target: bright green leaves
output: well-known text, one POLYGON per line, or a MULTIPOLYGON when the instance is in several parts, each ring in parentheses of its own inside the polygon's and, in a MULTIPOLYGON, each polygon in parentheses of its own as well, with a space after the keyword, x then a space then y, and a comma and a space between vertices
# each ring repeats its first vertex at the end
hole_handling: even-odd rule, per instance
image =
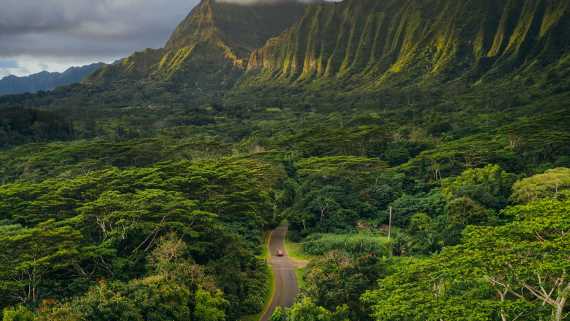
POLYGON ((334 313, 322 307, 317 305, 307 298, 305 298, 288 309, 277 309, 273 315, 270 321, 349 321, 347 317, 347 307, 339 307, 334 313))
POLYGON ((17 306, 13 308, 8 308, 4 309, 3 314, 3 321, 34 321, 35 319, 34 315, 31 311, 26 308, 22 306, 17 306))
POLYGON ((197 320, 203 320, 206 314, 216 320, 223 320, 227 314, 233 318, 259 312, 266 284, 265 266, 255 257, 264 227, 273 219, 274 209, 271 203, 273 185, 284 175, 276 166, 263 161, 250 159, 227 159, 192 163, 186 161, 162 163, 150 168, 111 169, 93 172, 72 178, 56 178, 38 183, 16 183, 0 187, 1 242, 4 246, 0 250, 0 307, 20 303, 38 303, 47 298, 57 300, 81 293, 101 279, 109 280, 108 287, 98 292, 92 289, 87 298, 77 298, 77 304, 86 306, 80 312, 60 305, 50 318, 73 319, 77 315, 90 315, 89 319, 163 320, 136 302, 145 302, 168 320, 188 320, 194 318, 194 310, 181 307, 175 311, 168 310, 169 302, 182 301, 194 304, 195 299, 188 291, 196 291, 196 286, 185 282, 202 278, 200 295, 201 313, 197 320), (175 241, 186 244, 181 249, 171 240, 170 247, 180 256, 172 257, 159 240, 168 235, 176 235, 175 241), (148 256, 155 251, 163 251, 160 261, 148 256), (183 264, 169 264, 170 259, 183 260, 183 264), (217 278, 204 277, 206 268, 217 278), (138 281, 119 283, 129 279, 138 281))
POLYGON ((224 321, 226 317, 225 312, 228 302, 224 299, 220 290, 215 287, 212 277, 206 274, 203 268, 191 262, 186 251, 187 245, 173 233, 158 240, 158 245, 148 259, 157 270, 142 279, 134 279, 128 282, 114 282, 100 281, 82 296, 63 304, 54 304, 43 306, 36 320, 43 321, 77 321, 81 320, 104 321, 112 320, 171 321, 186 321, 199 320, 224 321))
POLYGON ((450 198, 467 197, 477 202, 486 208, 497 209, 503 208, 507 203, 508 198, 511 192, 511 187, 514 181, 514 176, 505 172, 497 165, 488 165, 484 167, 476 169, 468 169, 459 176, 455 178, 446 180, 443 184, 443 193, 450 198))
POLYGON ((97 252, 117 250, 117 257, 112 259, 112 263, 116 269, 125 269, 124 273, 139 266, 148 251, 154 248, 158 239, 163 235, 174 232, 190 243, 189 252, 199 258, 211 256, 211 251, 213 247, 210 233, 220 229, 214 214, 199 209, 196 202, 188 199, 181 193, 155 189, 147 189, 133 193, 122 193, 114 191, 105 192, 95 201, 87 203, 82 207, 78 209, 82 219, 81 227, 84 234, 92 236, 92 241, 97 247, 97 252))
POLYGON ((567 249, 570 242, 570 219, 567 215, 570 211, 570 201, 543 200, 523 206, 514 207, 506 211, 519 218, 513 222, 504 226, 479 230, 474 228, 466 232, 464 244, 457 248, 472 260, 471 266, 480 270, 481 274, 498 292, 502 291, 508 295, 536 304, 546 304, 552 308, 552 320, 561 320, 561 316, 557 315, 557 310, 564 309, 566 299, 570 294, 570 285, 567 278, 567 272, 570 268, 570 262, 567 249))
POLYGON ((303 240, 303 250, 306 254, 317 256, 326 254, 328 252, 336 250, 344 251, 356 255, 364 255, 389 256, 390 241, 385 237, 375 234, 358 233, 350 234, 322 234, 314 233, 303 240))
POLYGON ((541 319, 562 320, 557 316, 560 309, 564 310, 566 298, 570 295, 568 288, 567 272, 570 268, 568 253, 570 222, 570 203, 566 201, 545 200, 507 209, 507 214, 518 219, 506 225, 493 227, 469 227, 464 233, 464 239, 461 245, 446 248, 443 252, 429 259, 423 259, 414 264, 400 264, 398 272, 379 281, 379 288, 366 294, 363 299, 371 305, 376 320, 493 320, 499 317, 508 319, 518 318, 530 320, 541 319))
POLYGON ((550 197, 556 198, 569 193, 570 187, 570 168, 556 168, 547 171, 544 173, 520 180, 514 184, 513 188, 512 201, 519 203, 527 203, 538 199, 550 197))
POLYGON ((201 289, 196 292, 196 304, 195 308, 194 315, 195 320, 206 321, 225 321, 225 316, 224 309, 228 302, 224 300, 222 294, 219 290, 213 294, 207 291, 201 289))
POLYGON ((47 221, 33 228, 11 228, 0 235, 0 243, 3 247, 0 251, 0 290, 2 301, 7 302, 35 303, 41 298, 61 290, 66 286, 63 272, 68 270, 80 263, 82 235, 72 227, 64 224, 59 224, 52 221, 47 221))
POLYGON ((314 260, 310 263, 304 276, 305 286, 303 293, 313 299, 315 303, 332 311, 336 310, 345 305, 349 308, 348 313, 353 320, 367 320, 367 315, 366 307, 361 303, 359 299, 362 293, 370 289, 375 285, 375 281, 379 278, 384 271, 384 266, 381 258, 373 254, 364 253, 360 254, 356 253, 346 253, 342 251, 332 251, 314 260))
POLYGON ((155 231, 160 234, 171 231, 176 231, 183 235, 194 236, 198 237, 198 226, 206 225, 215 218, 214 214, 199 210, 196 202, 188 199, 181 193, 154 189, 147 189, 133 193, 122 193, 114 191, 109 191, 102 194, 98 199, 79 208, 78 211, 84 218, 86 225, 91 227, 96 226, 99 234, 100 242, 109 239, 125 240, 132 234, 141 233, 145 235, 151 235, 155 231))

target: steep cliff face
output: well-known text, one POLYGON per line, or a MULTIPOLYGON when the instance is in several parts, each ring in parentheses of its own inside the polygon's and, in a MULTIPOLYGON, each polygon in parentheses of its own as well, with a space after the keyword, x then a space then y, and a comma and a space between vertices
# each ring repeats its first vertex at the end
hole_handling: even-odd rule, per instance
POLYGON ((217 0, 203 0, 178 27, 164 48, 137 53, 114 65, 103 68, 92 76, 88 82, 105 83, 124 80, 171 81, 202 90, 225 90, 233 88, 236 81, 240 80, 240 89, 270 84, 333 84, 342 88, 362 87, 373 88, 390 85, 463 79, 474 81, 487 77, 497 77, 533 67, 550 65, 569 60, 570 38, 570 0, 350 0, 304 4, 294 0, 275 0, 243 5, 217 0))
POLYGON ((244 85, 272 81, 304 83, 323 79, 338 80, 342 79, 373 85, 465 77, 479 77, 500 73, 506 73, 538 63, 545 64, 557 62, 570 48, 570 2, 566 0, 346 0, 341 3, 311 5, 304 16, 290 29, 277 37, 271 39, 261 48, 253 52, 249 60, 247 77, 243 80, 244 85))
POLYGON ((303 15, 305 5, 293 0, 282 0, 245 5, 211 0, 203 0, 177 28, 163 49, 154 50, 150 49, 135 54, 113 65, 103 69, 90 78, 89 82, 104 82, 128 79, 172 80, 214 86, 226 87, 245 70, 249 57, 253 50, 260 47, 270 38, 278 35, 295 22, 303 15))
POLYGON ((298 20, 304 14, 304 5, 296 1, 288 0, 283 0, 246 5, 210 0, 204 0, 177 28, 166 45, 166 50, 174 50, 193 46, 204 41, 210 41, 219 45, 238 63, 244 65, 252 51, 262 46, 269 39, 280 34, 298 20))

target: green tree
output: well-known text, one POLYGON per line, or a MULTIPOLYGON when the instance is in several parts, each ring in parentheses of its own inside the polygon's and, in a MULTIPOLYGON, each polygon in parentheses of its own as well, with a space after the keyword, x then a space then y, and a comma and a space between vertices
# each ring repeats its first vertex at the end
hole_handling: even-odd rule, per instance
POLYGON ((497 210, 504 208, 508 204, 508 200, 511 193, 511 188, 515 178, 513 175, 506 172, 497 165, 488 165, 482 168, 472 169, 467 169, 459 176, 455 178, 451 178, 446 180, 442 183, 443 187, 442 192, 450 199, 465 197, 469 198, 487 208, 497 210))
POLYGON ((71 226, 57 223, 53 221, 47 221, 33 228, 16 228, 0 235, 0 278, 0 295, 2 304, 18 302, 23 303, 38 303, 40 299, 49 295, 57 295, 59 290, 68 280, 69 274, 73 275, 75 266, 81 261, 81 234, 71 226))
POLYGON ((288 309, 284 309, 278 308, 274 313, 270 321, 350 321, 347 317, 347 307, 339 307, 333 312, 317 305, 307 298, 305 298, 288 309))
POLYGON ((34 313, 25 307, 20 305, 12 308, 5 308, 3 312, 3 317, 2 321, 34 321, 35 319, 34 313))
POLYGON ((222 293, 218 291, 213 294, 205 290, 199 289, 196 293, 196 305, 194 311, 194 320, 213 321, 225 321, 225 314, 224 310, 228 303, 223 297, 222 293))
POLYGON ((359 220, 377 220, 384 219, 381 215, 381 209, 386 208, 389 203, 394 200, 401 191, 403 178, 402 176, 386 170, 385 164, 377 160, 361 157, 338 156, 336 157, 318 157, 302 160, 297 165, 297 172, 299 183, 292 199, 292 206, 286 211, 286 215, 290 222, 292 229, 302 231, 306 234, 312 231, 328 232, 341 231, 354 228, 359 220))
POLYGON ((82 320, 104 321, 125 320, 158 321, 182 321, 201 320, 220 321, 225 320, 225 313, 228 303, 223 297, 222 292, 216 288, 213 278, 204 272, 204 268, 192 262, 188 256, 188 247, 176 234, 168 234, 158 240, 158 245, 152 252, 148 260, 155 271, 143 278, 122 282, 115 281, 111 282, 101 281, 84 295, 75 298, 69 302, 41 309, 39 320, 75 321, 82 320))
POLYGON ((400 227, 404 227, 408 225, 411 217, 418 213, 424 213, 433 218, 444 214, 447 203, 446 199, 439 189, 434 189, 428 193, 421 193, 414 195, 404 194, 389 204, 392 208, 393 214, 393 224, 400 227))
MULTIPOLYGON (((567 252, 570 239, 568 232, 570 228, 570 220, 568 216, 570 209, 570 201, 541 200, 524 206, 518 206, 507 209, 506 214, 516 218, 513 223, 503 226, 491 228, 472 228, 466 231, 464 245, 454 250, 462 251, 461 255, 467 258, 471 266, 480 269, 479 273, 490 283, 497 292, 498 296, 503 300, 508 296, 551 307, 551 321, 563 321, 567 300, 570 295, 570 281, 567 277, 567 273, 570 269, 570 263, 567 252)), ((448 254, 454 256, 453 252, 448 254)))
POLYGON ((401 254, 416 255, 424 255, 434 253, 441 249, 443 241, 440 236, 436 222, 428 215, 424 213, 417 213, 411 217, 408 225, 399 236, 396 242, 399 248, 398 251, 401 254))
POLYGON ((418 260, 411 263, 404 260, 395 273, 379 281, 379 289, 367 292, 362 298, 370 305, 376 320, 495 320, 511 320, 515 319, 560 321, 564 319, 567 299, 570 295, 570 284, 566 274, 570 267, 568 253, 570 222, 568 215, 570 208, 570 201, 542 200, 525 205, 512 207, 506 210, 505 215, 515 218, 513 222, 500 226, 471 226, 466 229, 463 242, 459 245, 445 248, 441 253, 431 258, 418 260))
POLYGON ((370 254, 358 255, 352 256, 346 253, 339 251, 333 251, 326 254, 322 257, 311 262, 304 277, 306 284, 305 294, 309 296, 316 304, 330 310, 334 310, 339 306, 347 306, 351 319, 360 320, 367 320, 367 312, 360 302, 359 297, 367 290, 371 289, 384 271, 384 267, 377 256, 370 254))
MULTIPOLYGON (((133 193, 122 193, 115 191, 104 192, 97 200, 85 204, 77 210, 82 214, 84 234, 92 236, 100 248, 110 248, 119 251, 114 263, 118 266, 125 264, 131 265, 144 262, 145 253, 154 248, 161 236, 175 231, 187 241, 209 238, 205 233, 215 225, 214 221, 215 215, 199 209, 196 202, 188 199, 181 193, 155 189, 146 189, 133 193), (128 257, 128 261, 123 260, 128 257)), ((201 247, 194 247, 195 253, 202 253, 205 249, 201 247)))
POLYGON ((513 186, 513 192, 511 198, 515 203, 527 203, 539 199, 551 197, 555 198, 560 196, 564 193, 568 193, 570 189, 570 168, 558 168, 554 169, 548 170, 545 173, 536 175, 517 181, 513 186))
POLYGON ((479 203, 468 197, 458 197, 450 200, 447 206, 447 213, 449 218, 449 222, 454 225, 463 226, 475 224, 484 224, 493 218, 494 212, 484 207, 479 203))

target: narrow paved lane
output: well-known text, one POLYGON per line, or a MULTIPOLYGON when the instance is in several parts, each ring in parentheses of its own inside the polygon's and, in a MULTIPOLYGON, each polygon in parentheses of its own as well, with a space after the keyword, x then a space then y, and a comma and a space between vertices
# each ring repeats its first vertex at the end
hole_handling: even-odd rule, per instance
POLYGON ((265 321, 269 320, 276 307, 288 307, 292 305, 298 292, 298 288, 295 270, 295 264, 288 256, 285 249, 285 239, 287 232, 287 225, 282 225, 272 232, 269 243, 269 250, 271 255, 270 262, 269 262, 274 274, 274 294, 271 300, 271 303, 268 308, 262 316, 260 321, 265 321), (280 257, 276 255, 278 250, 282 250, 284 252, 284 256, 280 257))

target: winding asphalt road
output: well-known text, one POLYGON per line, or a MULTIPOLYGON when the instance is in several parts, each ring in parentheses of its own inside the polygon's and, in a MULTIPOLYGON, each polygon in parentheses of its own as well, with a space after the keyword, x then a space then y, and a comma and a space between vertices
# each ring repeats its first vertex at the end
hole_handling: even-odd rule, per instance
POLYGON ((297 264, 289 258, 286 252, 284 243, 287 232, 287 225, 283 225, 272 231, 269 242, 269 249, 271 256, 269 263, 273 271, 274 277, 274 293, 269 306, 261 317, 260 321, 268 321, 276 308, 279 307, 290 307, 294 302, 297 294, 299 290, 298 287, 295 271, 297 264), (284 252, 284 256, 280 257, 276 255, 278 250, 282 250, 284 252))

